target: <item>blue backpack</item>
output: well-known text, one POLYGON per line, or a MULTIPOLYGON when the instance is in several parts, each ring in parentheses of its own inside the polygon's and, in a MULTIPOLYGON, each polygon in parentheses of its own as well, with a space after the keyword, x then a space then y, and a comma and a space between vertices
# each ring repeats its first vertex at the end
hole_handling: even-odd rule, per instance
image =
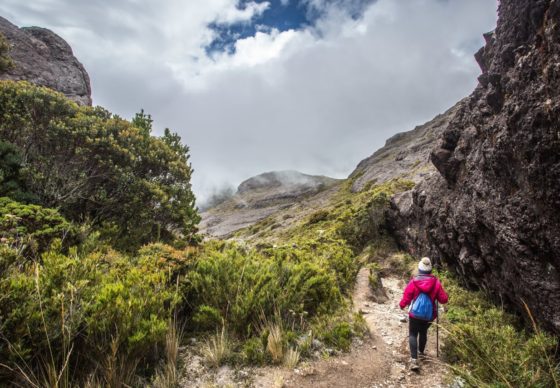
POLYGON ((411 306, 410 312, 414 317, 414 318, 426 321, 433 321, 433 304, 431 299, 429 295, 423 292, 421 292, 418 296, 413 302, 411 306))

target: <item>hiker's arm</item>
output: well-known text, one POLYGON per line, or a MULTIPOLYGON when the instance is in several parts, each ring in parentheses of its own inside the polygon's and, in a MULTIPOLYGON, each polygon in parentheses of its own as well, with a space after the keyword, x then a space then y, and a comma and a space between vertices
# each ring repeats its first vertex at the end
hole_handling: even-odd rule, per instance
POLYGON ((436 297, 437 297, 438 302, 444 304, 448 302, 448 296, 440 282, 439 285, 438 292, 436 297))
POLYGON ((407 306, 409 305, 413 298, 413 286, 412 281, 410 281, 404 291, 403 296, 399 304, 400 308, 403 309, 407 306))

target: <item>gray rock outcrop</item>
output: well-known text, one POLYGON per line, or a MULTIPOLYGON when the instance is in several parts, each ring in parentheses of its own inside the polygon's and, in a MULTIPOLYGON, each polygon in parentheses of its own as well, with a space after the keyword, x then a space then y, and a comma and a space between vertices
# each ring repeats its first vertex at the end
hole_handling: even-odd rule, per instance
POLYGON ((71 48, 66 41, 48 29, 36 27, 19 28, 0 16, 0 31, 11 45, 11 50, 9 54, 16 66, 0 76, 0 79, 19 80, 24 80, 59 91, 79 104, 86 105, 92 105, 90 79, 84 67, 74 56, 71 48))
POLYGON ((560 188, 560 3, 552 0, 501 0, 499 7, 499 17, 496 32, 485 34, 486 44, 475 56, 482 70, 477 88, 456 113, 442 134, 430 157, 438 171, 430 174, 411 191, 395 196, 388 220, 400 244, 416 255, 428 254, 451 265, 469 285, 489 291, 496 301, 512 308, 528 318, 525 302, 540 323, 549 330, 560 334, 560 188))

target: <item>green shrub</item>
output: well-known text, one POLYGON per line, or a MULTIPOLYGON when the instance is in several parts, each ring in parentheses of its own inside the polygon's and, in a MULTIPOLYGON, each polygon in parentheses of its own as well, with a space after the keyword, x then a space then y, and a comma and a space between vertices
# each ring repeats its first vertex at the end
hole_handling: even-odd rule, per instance
POLYGON ((319 265, 319 261, 308 252, 296 249, 292 251, 270 248, 262 252, 233 244, 218 246, 210 242, 200 251, 192 270, 187 275, 184 282, 185 300, 189 300, 189 306, 194 313, 195 323, 204 324, 204 329, 211 329, 208 324, 217 324, 223 320, 232 333, 242 337, 251 336, 258 332, 261 316, 273 316, 276 309, 284 317, 288 317, 291 311, 298 314, 305 312, 311 316, 336 310, 340 306, 341 295, 333 269, 319 265))
POLYGON ((262 339, 258 337, 253 337, 246 340, 243 345, 242 348, 243 359, 245 363, 252 365, 260 365, 264 364, 266 360, 265 349, 262 342, 262 339))
MULTIPOLYGON (((163 343, 174 308, 180 300, 175 284, 170 282, 169 271, 160 267, 156 256, 151 261, 145 256, 140 260, 120 254, 112 250, 96 251, 81 257, 74 248, 66 254, 62 252, 59 242, 42 255, 40 261, 30 262, 21 257, 14 249, 4 246, 0 250, 3 275, 0 279, 0 293, 2 300, 0 307, 0 332, 3 339, 0 343, 0 359, 14 370, 18 370, 17 366, 28 365, 26 373, 41 376, 47 370, 60 370, 64 364, 69 368, 79 364, 79 368, 72 372, 73 379, 80 381, 96 371, 107 384, 117 378, 122 379, 125 375, 103 375, 113 368, 128 368, 132 377, 137 366, 141 366, 140 370, 156 361, 163 343)), ((21 379, 21 375, 8 374, 8 369, 1 369, 0 378, 21 379)))
POLYGON ((25 170, 23 167, 23 159, 18 148, 14 145, 4 141, 0 141, 0 197, 9 197, 17 201, 26 203, 35 202, 39 199, 36 196, 29 192, 25 185, 25 170))
POLYGON ((99 107, 79 106, 61 94, 44 87, 39 87, 26 82, 0 81, 0 138, 16 147, 25 161, 25 174, 17 177, 25 188, 35 195, 42 206, 57 208, 64 217, 76 223, 88 218, 118 249, 132 252, 144 244, 156 241, 171 243, 180 238, 187 240, 194 238, 199 217, 196 210, 190 184, 191 171, 187 147, 181 144, 179 137, 167 129, 162 137, 151 136, 151 118, 142 112, 129 122, 99 107))
POLYGON ((77 234, 76 228, 66 220, 54 209, 49 209, 36 205, 28 205, 17 202, 5 197, 0 197, 0 233, 1 243, 19 249, 21 253, 28 257, 37 257, 41 252, 45 251, 49 244, 55 239, 59 239, 67 244, 68 241, 76 242, 77 234))
POLYGON ((479 292, 475 293, 461 288, 454 279, 443 273, 445 286, 451 297, 443 325, 446 335, 443 353, 447 361, 452 363, 454 372, 462 377, 470 386, 515 387, 557 387, 560 381, 560 373, 557 362, 557 338, 543 332, 535 325, 531 332, 519 328, 519 320, 491 304, 488 297, 479 292))
POLYGON ((0 33, 0 74, 2 74, 8 70, 14 68, 15 64, 12 59, 9 55, 10 47, 10 43, 6 39, 4 35, 0 33))
POLYGON ((352 341, 353 333, 351 325, 347 322, 340 322, 335 325, 328 331, 323 334, 323 338, 326 344, 333 346, 344 351, 349 351, 352 341))
POLYGON ((328 220, 330 215, 329 211, 322 209, 312 214, 306 224, 310 225, 314 224, 328 220))

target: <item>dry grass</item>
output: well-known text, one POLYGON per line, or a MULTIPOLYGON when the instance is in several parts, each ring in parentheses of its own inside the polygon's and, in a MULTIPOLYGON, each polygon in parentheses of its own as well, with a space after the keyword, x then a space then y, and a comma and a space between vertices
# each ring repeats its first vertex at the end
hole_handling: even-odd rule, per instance
POLYGON ((166 335, 165 350, 165 362, 162 368, 157 373, 153 384, 154 388, 169 388, 176 387, 178 383, 178 362, 179 348, 182 338, 183 332, 177 326, 176 320, 173 320, 169 325, 168 331, 166 335))
POLYGON ((227 333, 224 326, 221 331, 210 337, 205 343, 202 350, 204 356, 207 363, 212 366, 217 367, 221 365, 231 354, 231 342, 227 333))
POLYGON ((281 325, 277 323, 269 323, 268 328, 269 332, 267 340, 267 349, 271 356, 273 362, 278 363, 282 362, 284 354, 283 349, 283 342, 282 338, 283 334, 281 325))
POLYGON ((284 356, 283 365, 288 368, 291 369, 295 368, 299 362, 300 358, 300 351, 296 348, 292 348, 290 347, 286 352, 284 356))
POLYGON ((137 378, 136 372, 138 364, 138 360, 134 358, 129 358, 119 352, 121 341, 117 335, 116 337, 112 337, 110 345, 110 351, 100 369, 105 382, 108 386, 117 388, 131 386, 137 378))

